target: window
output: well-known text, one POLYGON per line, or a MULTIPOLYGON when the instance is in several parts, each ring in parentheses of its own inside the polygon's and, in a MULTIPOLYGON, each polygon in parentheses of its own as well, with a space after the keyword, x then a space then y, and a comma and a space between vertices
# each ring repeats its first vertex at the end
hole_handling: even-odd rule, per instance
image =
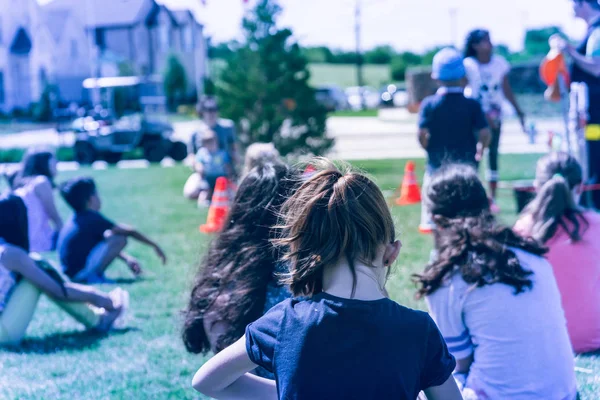
POLYGON ((182 30, 182 46, 184 51, 190 51, 194 49, 193 32, 193 30, 191 25, 186 25, 182 30))
POLYGON ((70 43, 70 55, 72 59, 75 59, 79 57, 78 46, 77 40, 73 39, 72 39, 70 43))
POLYGON ((4 75, 3 71, 0 71, 0 104, 4 104, 5 100, 5 94, 4 79, 4 75))
POLYGON ((161 24, 158 28, 159 42, 160 49, 165 52, 169 50, 170 44, 170 31, 169 26, 161 24))

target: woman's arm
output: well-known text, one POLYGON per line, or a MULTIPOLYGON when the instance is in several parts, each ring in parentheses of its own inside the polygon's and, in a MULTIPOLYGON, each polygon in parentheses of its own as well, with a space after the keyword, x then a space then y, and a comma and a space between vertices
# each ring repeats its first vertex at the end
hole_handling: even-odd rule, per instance
POLYGON ((114 309, 113 303, 109 296, 89 286, 79 285, 68 281, 64 282, 64 288, 44 271, 38 267, 25 251, 14 246, 6 246, 5 250, 0 254, 0 262, 8 269, 23 276, 23 278, 30 282, 47 295, 57 300, 76 302, 85 302, 110 311, 114 309))
POLYGON ((515 96, 511 85, 509 79, 508 75, 506 75, 503 80, 503 91, 506 98, 511 104, 514 108, 519 118, 521 124, 524 130, 526 129, 525 122, 525 114, 521 109, 515 96))
POLYGON ((46 178, 37 184, 34 189, 35 193, 40 200, 45 212, 53 223, 55 230, 59 231, 62 229, 63 223, 62 219, 60 215, 57 210, 54 199, 54 195, 52 185, 46 178))
POLYGON ((440 386, 428 388, 429 389, 424 390, 428 400, 462 400, 463 398, 454 379, 452 375, 447 379, 447 381, 440 386))
POLYGON ((581 69, 590 74, 596 77, 600 77, 600 57, 592 57, 580 54, 575 48, 571 46, 566 46, 565 50, 573 59, 573 60, 581 69))
POLYGON ((275 382, 249 374, 247 373, 257 367, 250 359, 246 350, 246 339, 245 334, 241 339, 216 355, 202 366, 194 376, 192 383, 194 389, 206 395, 219 400, 235 400, 239 399, 250 400, 260 400, 277 399, 277 391, 275 382))
POLYGON ((471 355, 464 359, 456 360, 456 365, 455 372, 463 374, 468 374, 470 370, 470 368, 474 360, 474 356, 472 353, 471 355))

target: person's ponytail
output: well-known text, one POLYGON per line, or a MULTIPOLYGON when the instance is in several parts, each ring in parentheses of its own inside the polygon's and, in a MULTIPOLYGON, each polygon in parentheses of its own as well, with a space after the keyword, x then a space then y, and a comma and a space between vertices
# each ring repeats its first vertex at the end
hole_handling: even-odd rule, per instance
POLYGON ((577 241, 581 240, 581 225, 580 218, 581 212, 575 202, 571 189, 567 180, 561 174, 556 174, 539 188, 537 196, 527 208, 526 211, 531 217, 533 221, 532 230, 532 237, 542 243, 546 242, 554 236, 559 226, 565 230, 573 241, 577 241))
POLYGON ((339 169, 332 163, 324 159, 316 159, 311 164, 318 172, 303 183, 301 187, 283 205, 278 238, 275 242, 284 252, 284 259, 290 263, 289 273, 283 277, 282 282, 288 284, 294 296, 312 296, 322 291, 324 269, 345 257, 355 278, 354 262, 362 262, 370 266, 375 259, 379 246, 393 241, 395 237, 394 224, 384 196, 374 182, 363 175, 352 172, 349 168, 339 169))

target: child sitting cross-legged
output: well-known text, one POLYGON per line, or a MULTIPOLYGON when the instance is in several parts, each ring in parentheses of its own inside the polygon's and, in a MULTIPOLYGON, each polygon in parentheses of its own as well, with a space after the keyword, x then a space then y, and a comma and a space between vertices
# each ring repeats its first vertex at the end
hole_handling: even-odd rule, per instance
POLYGON ((498 224, 492 214, 486 192, 474 168, 464 165, 449 165, 434 173, 425 195, 425 201, 431 211, 436 228, 434 232, 436 254, 423 273, 417 277, 420 296, 425 296, 432 315, 443 335, 450 351, 457 360, 457 376, 465 385, 464 391, 481 399, 538 400, 573 400, 577 397, 574 363, 559 292, 550 264, 542 257, 546 251, 537 241, 520 237, 507 227, 498 224))
POLYGON ((216 399, 345 399, 416 399, 420 391, 424 390, 429 399, 457 400, 462 399, 452 375, 456 364, 435 324, 428 314, 403 307, 388 298, 385 286, 390 269, 398 256, 401 245, 396 239, 393 221, 385 199, 378 187, 365 176, 348 171, 343 172, 327 161, 311 163, 318 170, 283 205, 282 233, 277 242, 281 246, 290 265, 289 273, 283 277, 295 297, 281 302, 256 321, 247 326, 245 336, 218 354, 201 367, 194 377, 193 388, 216 399), (276 380, 270 381, 247 373, 259 366, 273 372, 276 380))

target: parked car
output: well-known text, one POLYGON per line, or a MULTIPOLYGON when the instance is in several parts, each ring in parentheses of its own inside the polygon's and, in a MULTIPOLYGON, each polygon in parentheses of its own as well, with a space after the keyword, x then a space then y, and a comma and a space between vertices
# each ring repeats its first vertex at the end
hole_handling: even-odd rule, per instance
POLYGON ((393 84, 388 85, 383 87, 380 92, 381 96, 381 106, 398 107, 407 107, 408 103, 408 94, 405 89, 400 88, 393 84))
POLYGON ((317 102, 326 108, 330 112, 342 110, 347 110, 349 107, 347 98, 342 89, 333 85, 328 86, 321 86, 316 89, 316 98, 317 102))
POLYGON ((358 111, 364 108, 369 109, 375 109, 379 107, 380 103, 380 94, 373 88, 365 86, 361 87, 351 87, 347 88, 345 92, 351 109, 355 111, 358 111), (361 93, 362 95, 362 101, 361 98, 361 93))

